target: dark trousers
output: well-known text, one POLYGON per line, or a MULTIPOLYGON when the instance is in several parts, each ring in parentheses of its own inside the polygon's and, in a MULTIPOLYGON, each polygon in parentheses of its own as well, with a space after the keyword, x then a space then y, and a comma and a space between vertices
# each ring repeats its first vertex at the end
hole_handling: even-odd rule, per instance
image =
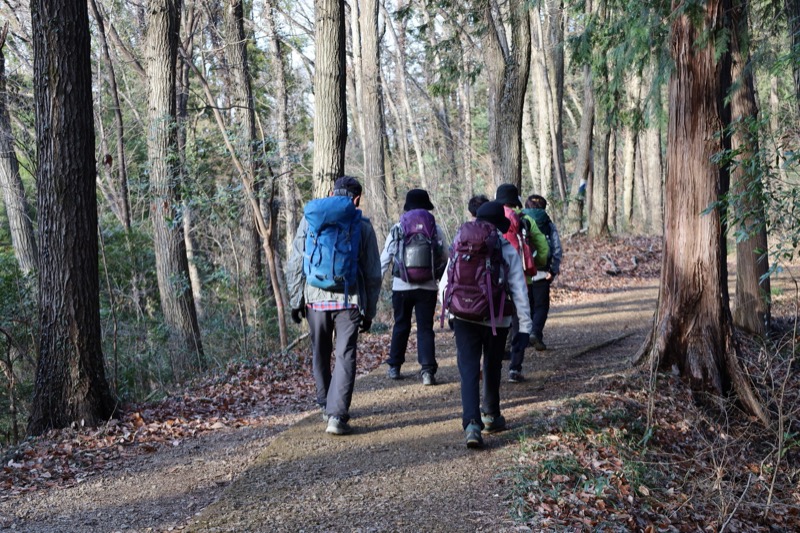
MULTIPOLYGON (((511 362, 510 360, 509 370, 517 371, 521 371, 524 358, 525 345, 514 348, 509 345, 511 362)), ((507 337, 512 341, 514 337, 519 331, 519 322, 517 314, 515 312, 512 316, 512 323, 510 333, 507 337)), ((527 287, 529 302, 531 301, 531 289, 532 285, 527 285, 527 287)))
POLYGON ((457 360, 461 383, 462 415, 462 427, 466 428, 470 422, 475 422, 483 429, 481 418, 482 413, 493 416, 500 416, 500 386, 503 354, 508 328, 496 328, 497 335, 493 335, 491 327, 454 319, 454 328, 457 352, 457 360), (480 387, 481 367, 483 371, 483 405, 480 404, 480 387))
POLYGON ((318 311, 308 308, 307 312, 313 355, 313 373, 316 385, 318 405, 325 407, 327 414, 345 421, 349 420, 349 408, 351 403, 356 373, 356 348, 361 316, 358 308, 329 311, 318 311), (331 374, 331 358, 335 352, 335 368, 331 374))
POLYGON ((435 356, 434 329, 434 317, 437 301, 436 291, 419 289, 405 291, 394 291, 392 297, 394 316, 394 324, 388 361, 388 365, 398 367, 404 363, 408 341, 412 326, 412 313, 416 314, 417 334, 417 358, 422 370, 431 372, 435 374, 438 367, 435 356))
POLYGON ((528 292, 531 309, 531 316, 533 325, 531 334, 541 340, 543 340, 543 330, 548 316, 550 304, 550 282, 546 280, 539 280, 532 283, 528 288, 528 292))

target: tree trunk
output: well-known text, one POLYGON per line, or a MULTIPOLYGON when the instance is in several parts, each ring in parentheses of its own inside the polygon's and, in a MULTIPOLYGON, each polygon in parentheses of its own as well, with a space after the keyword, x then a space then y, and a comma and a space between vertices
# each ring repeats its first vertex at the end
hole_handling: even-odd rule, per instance
POLYGON ((540 172, 538 166, 539 160, 532 115, 533 111, 530 103, 532 98, 530 94, 527 94, 525 100, 523 108, 522 127, 522 140, 525 156, 527 160, 529 172, 531 180, 531 191, 536 192, 540 190, 540 172))
MULTIPOLYGON (((232 122, 237 129, 235 148, 238 156, 248 176, 237 180, 250 179, 253 184, 253 194, 258 205, 259 173, 255 149, 256 143, 256 133, 252 85, 247 55, 247 46, 248 40, 244 28, 244 6, 242 0, 227 0, 225 7, 226 43, 225 51, 231 74, 232 87, 229 87, 233 106, 232 122)), ((257 328, 261 325, 262 305, 264 297, 260 290, 263 273, 260 251, 261 245, 252 206, 253 198, 242 198, 240 206, 239 223, 239 238, 236 244, 240 261, 238 285, 242 291, 248 327, 257 328)), ((245 189, 242 194, 249 194, 245 189)))
POLYGON ((567 221, 569 233, 575 233, 583 228, 584 218, 584 203, 586 196, 586 187, 590 178, 592 163, 592 143, 595 114, 593 85, 591 69, 590 65, 585 65, 583 70, 584 76, 583 106, 580 127, 578 134, 578 151, 572 183, 567 221))
POLYGON ((534 191, 547 198, 551 196, 553 181, 553 165, 549 114, 550 93, 545 61, 545 52, 542 47, 543 42, 540 36, 540 25, 532 18, 530 23, 532 40, 531 71, 531 85, 533 99, 535 103, 534 126, 537 138, 539 175, 538 182, 534 186, 534 191))
MULTIPOLYGON (((660 291, 652 335, 640 353, 655 358, 654 366, 666 370, 676 368, 695 390, 723 394, 735 387, 746 407, 764 421, 767 419, 738 368, 737 346, 733 335, 727 284, 726 248, 721 213, 716 209, 705 215, 703 211, 719 200, 728 188, 728 178, 724 170, 711 161, 713 156, 724 149, 722 133, 726 122, 723 100, 729 85, 729 54, 725 53, 715 60, 718 46, 713 36, 721 34, 723 14, 730 11, 730 3, 725 0, 711 0, 705 3, 703 17, 695 25, 686 12, 677 17, 672 24, 670 40, 675 67, 670 79, 667 166, 665 205, 665 232, 660 291)), ((679 7, 673 1, 673 12, 679 7)))
MULTIPOLYGON (((647 207, 650 232, 656 235, 663 235, 663 182, 661 132, 660 122, 662 101, 660 97, 661 92, 660 87, 651 87, 646 123, 644 134, 643 153, 645 177, 647 192, 647 207)), ((651 68, 650 84, 657 83, 654 77, 655 71, 651 68)))
POLYGON ((30 206, 26 198, 24 188, 19 171, 19 165, 14 147, 14 138, 8 109, 5 68, 5 58, 3 52, 6 32, 4 28, 0 37, 0 188, 2 188, 7 217, 9 222, 12 245, 20 270, 27 275, 36 271, 38 260, 36 242, 32 222, 30 206))
POLYGON ((606 165, 608 177, 607 197, 608 205, 608 227, 610 232, 618 232, 618 200, 620 197, 619 190, 618 157, 617 159, 618 149, 618 134, 616 129, 612 129, 610 133, 608 153, 608 160, 606 165))
POLYGON ((276 0, 268 0, 265 6, 265 25, 272 55, 276 107, 275 111, 278 133, 278 154, 280 159, 279 172, 279 184, 284 203, 283 211, 286 228, 284 243, 286 258, 290 255, 294 233, 299 223, 298 192, 292 171, 289 127, 288 104, 288 91, 285 71, 286 66, 282 48, 282 43, 278 35, 274 16, 276 0))
MULTIPOLYGON (((348 69, 348 73, 346 77, 348 106, 352 117, 353 136, 351 136, 351 143, 356 143, 357 153, 363 157, 364 151, 364 131, 362 102, 363 96, 362 51, 362 42, 360 13, 362 6, 358 0, 353 0, 348 4, 350 8, 349 30, 351 53, 346 55, 351 59, 352 69, 348 69)), ((345 20, 346 27, 349 22, 345 20)))
MULTIPOLYGON (((637 122, 629 120, 624 129, 622 191, 623 201, 623 230, 631 230, 633 225, 634 196, 637 142, 639 126, 637 122)), ((628 96, 629 100, 628 111, 631 117, 635 116, 640 105, 641 95, 641 77, 638 73, 634 73, 630 83, 628 96)))
POLYGON ((753 159, 760 157, 758 135, 754 130, 754 123, 758 117, 752 70, 749 65, 749 55, 745 44, 749 39, 747 4, 742 0, 734 0, 734 8, 731 13, 732 29, 732 79, 734 88, 730 103, 732 116, 732 131, 731 147, 736 159, 731 172, 731 188, 734 195, 733 209, 737 216, 745 215, 738 227, 736 242, 737 253, 736 292, 733 314, 734 324, 755 334, 763 335, 769 330, 770 314, 770 290, 768 250, 763 187, 760 174, 761 165, 753 165, 753 159))
POLYGON ((344 0, 315 0, 315 55, 314 96, 315 102, 314 131, 313 187, 314 197, 319 198, 327 196, 331 190, 334 181, 344 173, 344 160, 347 135, 347 124, 345 92, 345 21, 344 0))
POLYGON ((595 163, 592 184, 592 206, 589 216, 589 235, 595 238, 606 237, 610 234, 609 227, 609 214, 610 162, 613 158, 609 155, 610 149, 611 131, 607 112, 602 106, 597 109, 597 119, 594 146, 595 163))
POLYGON ((173 370, 179 379, 186 377, 190 368, 203 368, 205 364, 196 311, 190 285, 187 257, 182 225, 174 222, 181 219, 176 207, 181 205, 178 180, 180 173, 177 160, 176 117, 176 60, 180 22, 180 0, 150 0, 148 30, 146 40, 149 87, 148 122, 148 157, 150 169, 151 210, 156 261, 156 270, 163 314, 170 332, 173 370))
POLYGON ((386 193, 386 174, 384 162, 384 115, 382 97, 382 85, 380 73, 380 57, 378 27, 378 0, 359 0, 361 7, 360 14, 362 85, 362 100, 361 104, 363 129, 364 173, 366 200, 365 211, 372 219, 380 240, 388 229, 386 193))
MULTIPOLYGON (((785 0, 785 6, 791 47, 795 54, 800 53, 800 0, 785 0)), ((795 101, 798 111, 800 111, 800 61, 795 60, 793 63, 793 78, 795 95, 796 101, 795 101)))
POLYGON ((550 109, 549 118, 553 156, 554 181, 562 202, 566 201, 566 175, 564 159, 564 152, 563 127, 564 73, 565 69, 563 0, 547 0, 546 24, 547 43, 544 48, 549 52, 545 53, 547 78, 549 87, 550 109))
POLYGON ((106 422, 115 412, 115 403, 106 380, 101 343, 99 299, 98 242, 95 147, 92 105, 92 81, 88 11, 86 3, 48 0, 33 0, 31 4, 34 56, 34 88, 36 119, 38 205, 40 245, 43 252, 39 265, 39 304, 40 338, 34 393, 28 426, 28 434, 39 435, 52 428, 62 428, 74 423, 92 426, 106 422))
POLYGON ((506 13, 493 13, 492 2, 487 0, 484 6, 484 20, 487 25, 484 50, 487 73, 488 95, 488 147, 491 158, 492 172, 495 187, 506 182, 521 188, 521 138, 523 102, 528 80, 531 49, 531 39, 529 15, 527 5, 521 0, 510 0, 506 13), (504 25, 507 20, 512 42, 507 41, 504 25))
POLYGON ((125 140, 125 130, 116 79, 116 75, 105 34, 104 16, 100 11, 96 0, 91 0, 90 3, 95 20, 98 27, 103 61, 108 77, 109 89, 112 100, 116 133, 117 185, 118 190, 117 195, 120 206, 120 216, 122 224, 126 231, 130 230, 131 225, 127 176, 127 164, 124 146, 125 140))
POLYGON ((770 93, 769 97, 770 111, 770 136, 773 141, 771 163, 777 170, 777 173, 781 181, 787 182, 788 178, 785 162, 786 160, 784 153, 783 140, 783 132, 780 122, 780 104, 778 90, 779 80, 777 75, 770 75, 770 93))

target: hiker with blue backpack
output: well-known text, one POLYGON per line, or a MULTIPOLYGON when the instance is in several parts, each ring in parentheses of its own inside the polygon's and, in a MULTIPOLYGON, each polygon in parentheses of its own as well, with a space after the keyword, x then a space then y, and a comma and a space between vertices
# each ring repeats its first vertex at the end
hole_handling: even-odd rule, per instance
POLYGON ((452 321, 456 341, 457 361, 461 381, 462 423, 468 448, 483 448, 482 432, 492 433, 506 428, 506 422, 500 410, 500 386, 505 343, 511 324, 512 307, 516 307, 520 327, 512 342, 515 348, 527 346, 531 324, 525 278, 519 254, 502 236, 510 227, 510 221, 506 218, 502 202, 490 201, 479 206, 476 219, 464 223, 459 229, 451 247, 446 272, 439 284, 439 292, 443 307, 441 319, 443 325, 446 312, 452 321), (481 402, 481 369, 483 377, 483 401, 481 402))
POLYGON ((543 330, 549 313, 550 297, 550 286, 555 278, 559 273, 563 253, 559 234, 555 225, 546 212, 547 202, 543 196, 534 194, 526 198, 526 208, 522 212, 535 221, 537 226, 547 239, 549 246, 549 252, 546 263, 539 271, 545 274, 533 280, 529 287, 529 296, 533 326, 531 332, 530 343, 538 351, 543 351, 547 349, 544 341, 543 330))
POLYGON ((316 385, 317 401, 327 422, 326 433, 343 436, 352 432, 349 412, 354 386, 356 370, 356 346, 359 332, 368 332, 376 312, 381 283, 380 258, 375 232, 369 220, 364 217, 359 209, 362 187, 356 178, 345 176, 336 180, 331 197, 313 200, 307 203, 292 245, 292 251, 286 267, 287 289, 289 294, 292 320, 299 325, 304 317, 308 320, 313 356, 313 373, 316 385), (335 353, 335 369, 331 372, 331 355, 335 353))
POLYGON ((435 209, 426 190, 413 189, 408 191, 400 221, 391 228, 381 254, 381 275, 392 265, 392 300, 394 323, 389 354, 387 377, 394 380, 402 379, 401 367, 405 360, 406 349, 412 326, 412 313, 416 315, 417 335, 417 358, 421 368, 419 375, 424 386, 436 385, 436 374, 438 367, 435 355, 435 334, 433 328, 437 299, 437 285, 446 265, 445 238, 431 211, 435 209))
MULTIPOLYGON (((527 286, 526 291, 529 295, 531 285, 535 280, 544 279, 545 275, 540 269, 545 266, 549 251, 549 246, 546 239, 533 220, 521 212, 522 204, 517 187, 512 184, 501 184, 496 190, 496 201, 503 203, 505 216, 509 219, 510 223, 508 231, 504 232, 504 236, 517 251, 522 261, 527 286)), ((512 346, 508 340, 506 343, 510 361, 508 376, 508 381, 512 383, 519 383, 525 381, 522 368, 526 346, 512 346)), ((510 335, 511 339, 519 330, 518 316, 513 314, 510 335)))

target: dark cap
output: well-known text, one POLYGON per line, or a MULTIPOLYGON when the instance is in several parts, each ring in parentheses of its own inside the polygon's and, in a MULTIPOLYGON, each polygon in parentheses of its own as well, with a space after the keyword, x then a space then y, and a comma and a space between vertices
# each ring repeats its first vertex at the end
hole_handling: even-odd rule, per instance
POLYGON ((489 222, 496 226, 501 233, 506 233, 509 229, 510 225, 510 221, 506 218, 503 204, 497 201, 491 201, 483 204, 478 208, 476 220, 481 220, 489 222))
POLYGON ((519 196, 519 192, 516 186, 512 184, 501 184, 497 189, 495 200, 505 205, 521 208, 522 204, 519 196))
POLYGON ((407 192, 404 208, 404 211, 409 211, 415 209, 424 209, 429 211, 434 209, 434 206, 431 202, 427 191, 420 189, 412 189, 407 192))
POLYGON ((342 176, 335 181, 333 195, 336 196, 348 196, 352 198, 362 195, 362 186, 356 178, 349 176, 342 176))

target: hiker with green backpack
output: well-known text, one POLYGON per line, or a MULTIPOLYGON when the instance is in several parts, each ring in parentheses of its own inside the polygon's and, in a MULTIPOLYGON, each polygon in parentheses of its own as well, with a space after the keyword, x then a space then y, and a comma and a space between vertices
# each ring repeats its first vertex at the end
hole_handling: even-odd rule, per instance
POLYGON ((293 241, 291 254, 286 266, 287 289, 290 299, 292 320, 299 325, 305 317, 309 326, 313 356, 313 373, 316 385, 317 399, 327 423, 326 432, 335 435, 351 434, 349 410, 354 387, 356 368, 356 351, 358 332, 368 332, 376 312, 381 283, 380 258, 375 232, 369 220, 363 217, 359 207, 363 187, 354 177, 344 176, 336 180, 331 196, 308 202, 293 241), (335 353, 335 368, 331 373, 331 357, 335 353))

